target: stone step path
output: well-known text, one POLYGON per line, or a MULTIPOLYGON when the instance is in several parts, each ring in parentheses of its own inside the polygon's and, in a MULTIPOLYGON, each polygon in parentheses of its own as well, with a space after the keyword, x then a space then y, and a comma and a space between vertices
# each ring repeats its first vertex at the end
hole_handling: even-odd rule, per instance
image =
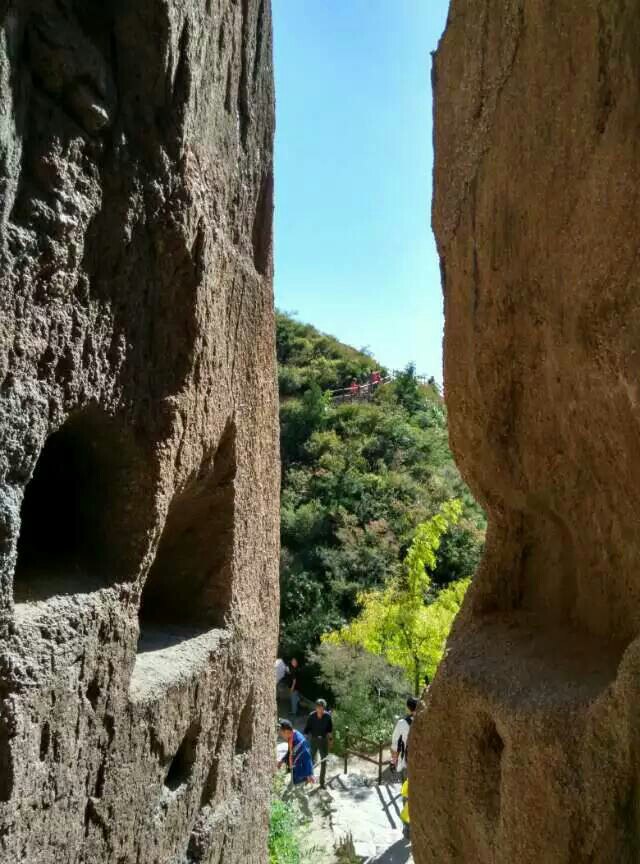
MULTIPOLYGON (((351 836, 357 856, 367 864, 412 864, 411 846, 403 837, 403 824, 400 818, 402 803, 400 795, 400 784, 391 782, 379 784, 361 772, 342 773, 340 760, 336 757, 329 757, 327 789, 313 788, 306 794, 312 819, 305 845, 321 847, 331 852, 342 841, 351 836)), ((328 864, 338 859, 330 858, 328 864)))
MULTIPOLYGON (((343 773, 343 760, 330 753, 327 771, 327 788, 305 787, 303 811, 308 808, 310 821, 304 844, 308 850, 316 848, 323 851, 322 864, 336 864, 337 859, 333 853, 337 844, 348 836, 352 837, 356 853, 364 864, 413 864, 410 844, 404 839, 400 817, 402 806, 399 784, 389 780, 377 785, 377 767, 354 756, 350 756, 348 774, 343 773)), ((306 713, 296 718, 287 713, 288 700, 279 700, 280 716, 287 716, 301 732, 304 727, 306 713)), ((279 760, 286 752, 286 744, 279 742, 278 747, 279 760)), ((316 767, 316 777, 320 773, 316 767)))

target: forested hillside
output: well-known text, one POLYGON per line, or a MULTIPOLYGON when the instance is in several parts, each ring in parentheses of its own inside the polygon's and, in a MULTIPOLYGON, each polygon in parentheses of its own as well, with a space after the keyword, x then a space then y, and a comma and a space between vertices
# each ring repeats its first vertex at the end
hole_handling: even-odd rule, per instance
POLYGON ((349 385, 354 377, 364 382, 371 371, 380 368, 375 359, 281 313, 277 320, 277 349, 279 368, 282 464, 281 649, 284 655, 302 654, 317 643, 321 635, 344 625, 358 612, 357 594, 364 589, 382 587, 401 572, 401 565, 417 526, 434 516, 445 502, 457 497, 463 504, 462 518, 443 537, 432 582, 434 592, 453 581, 473 574, 484 542, 485 519, 459 475, 448 446, 446 410, 436 386, 421 386, 411 368, 378 390, 370 401, 332 406, 328 391, 349 385))

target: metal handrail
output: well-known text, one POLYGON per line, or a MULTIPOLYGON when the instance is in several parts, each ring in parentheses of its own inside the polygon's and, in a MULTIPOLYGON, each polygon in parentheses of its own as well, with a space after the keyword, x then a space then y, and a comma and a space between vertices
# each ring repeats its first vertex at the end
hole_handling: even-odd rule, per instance
MULTIPOLYGON (((350 386, 329 391, 330 396, 333 402, 350 401, 356 401, 370 397, 373 392, 379 387, 395 380, 402 372, 395 370, 376 382, 370 382, 358 383, 357 389, 350 386)), ((433 384, 441 391, 433 377, 424 375, 416 375, 415 378, 418 382, 424 385, 433 384)))
MULTIPOLYGON (((394 376, 389 375, 376 382, 372 382, 358 383, 358 391, 369 390, 390 382, 394 380, 394 376)), ((332 398, 342 395, 349 395, 353 392, 351 386, 337 389, 329 392, 332 398)))

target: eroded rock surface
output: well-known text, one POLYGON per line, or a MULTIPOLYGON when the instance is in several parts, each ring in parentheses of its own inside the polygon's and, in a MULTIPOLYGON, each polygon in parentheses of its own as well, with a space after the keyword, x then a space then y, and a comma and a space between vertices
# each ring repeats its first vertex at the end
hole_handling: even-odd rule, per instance
POLYGON ((250 864, 264 861, 274 713, 272 664, 277 633, 277 445, 271 273, 273 99, 269 0, 20 0, 0 0, 0 860, 5 864, 250 864))
POLYGON ((445 374, 452 444, 464 476, 487 511, 490 523, 485 557, 450 642, 450 650, 412 734, 411 805, 414 851, 418 864, 588 864, 629 864, 640 860, 640 578, 640 411, 639 407, 640 327, 638 240, 640 233, 640 13, 638 3, 588 0, 452 0, 448 25, 434 63, 437 165, 434 222, 442 263, 446 315, 445 374))

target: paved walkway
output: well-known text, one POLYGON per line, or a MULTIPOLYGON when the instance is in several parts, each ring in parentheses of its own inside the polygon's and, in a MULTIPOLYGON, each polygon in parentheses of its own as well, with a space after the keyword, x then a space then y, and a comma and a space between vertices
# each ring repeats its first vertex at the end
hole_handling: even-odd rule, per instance
POLYGON ((306 787, 305 798, 300 802, 302 811, 311 819, 305 838, 305 847, 321 849, 330 855, 322 859, 328 864, 333 864, 337 860, 333 855, 334 848, 342 841, 350 837, 360 861, 372 864, 412 864, 411 847, 403 837, 400 811, 402 807, 399 784, 391 782, 379 784, 372 779, 359 772, 342 773, 341 759, 330 757, 327 776, 327 788, 306 787))
MULTIPOLYGON (((377 782, 377 767, 354 756, 349 756, 349 772, 343 774, 343 759, 330 754, 327 773, 327 787, 324 791, 317 786, 305 788, 301 809, 310 819, 309 829, 304 841, 305 848, 322 850, 323 864, 335 864, 334 850, 337 844, 351 836, 356 853, 365 864, 413 864, 410 844, 404 839, 402 831, 400 785, 389 776, 380 786, 377 782)), ((306 715, 295 718, 289 717, 297 728, 303 729, 306 715)), ((287 703, 280 702, 281 716, 286 716, 287 703)), ((286 745, 279 743, 279 759, 286 751, 286 745)))
POLYGON ((396 783, 373 783, 359 773, 331 773, 327 793, 331 800, 328 804, 330 827, 335 844, 351 835, 356 854, 368 862, 384 862, 398 864, 411 861, 410 848, 404 839, 402 831, 400 785, 396 783))

